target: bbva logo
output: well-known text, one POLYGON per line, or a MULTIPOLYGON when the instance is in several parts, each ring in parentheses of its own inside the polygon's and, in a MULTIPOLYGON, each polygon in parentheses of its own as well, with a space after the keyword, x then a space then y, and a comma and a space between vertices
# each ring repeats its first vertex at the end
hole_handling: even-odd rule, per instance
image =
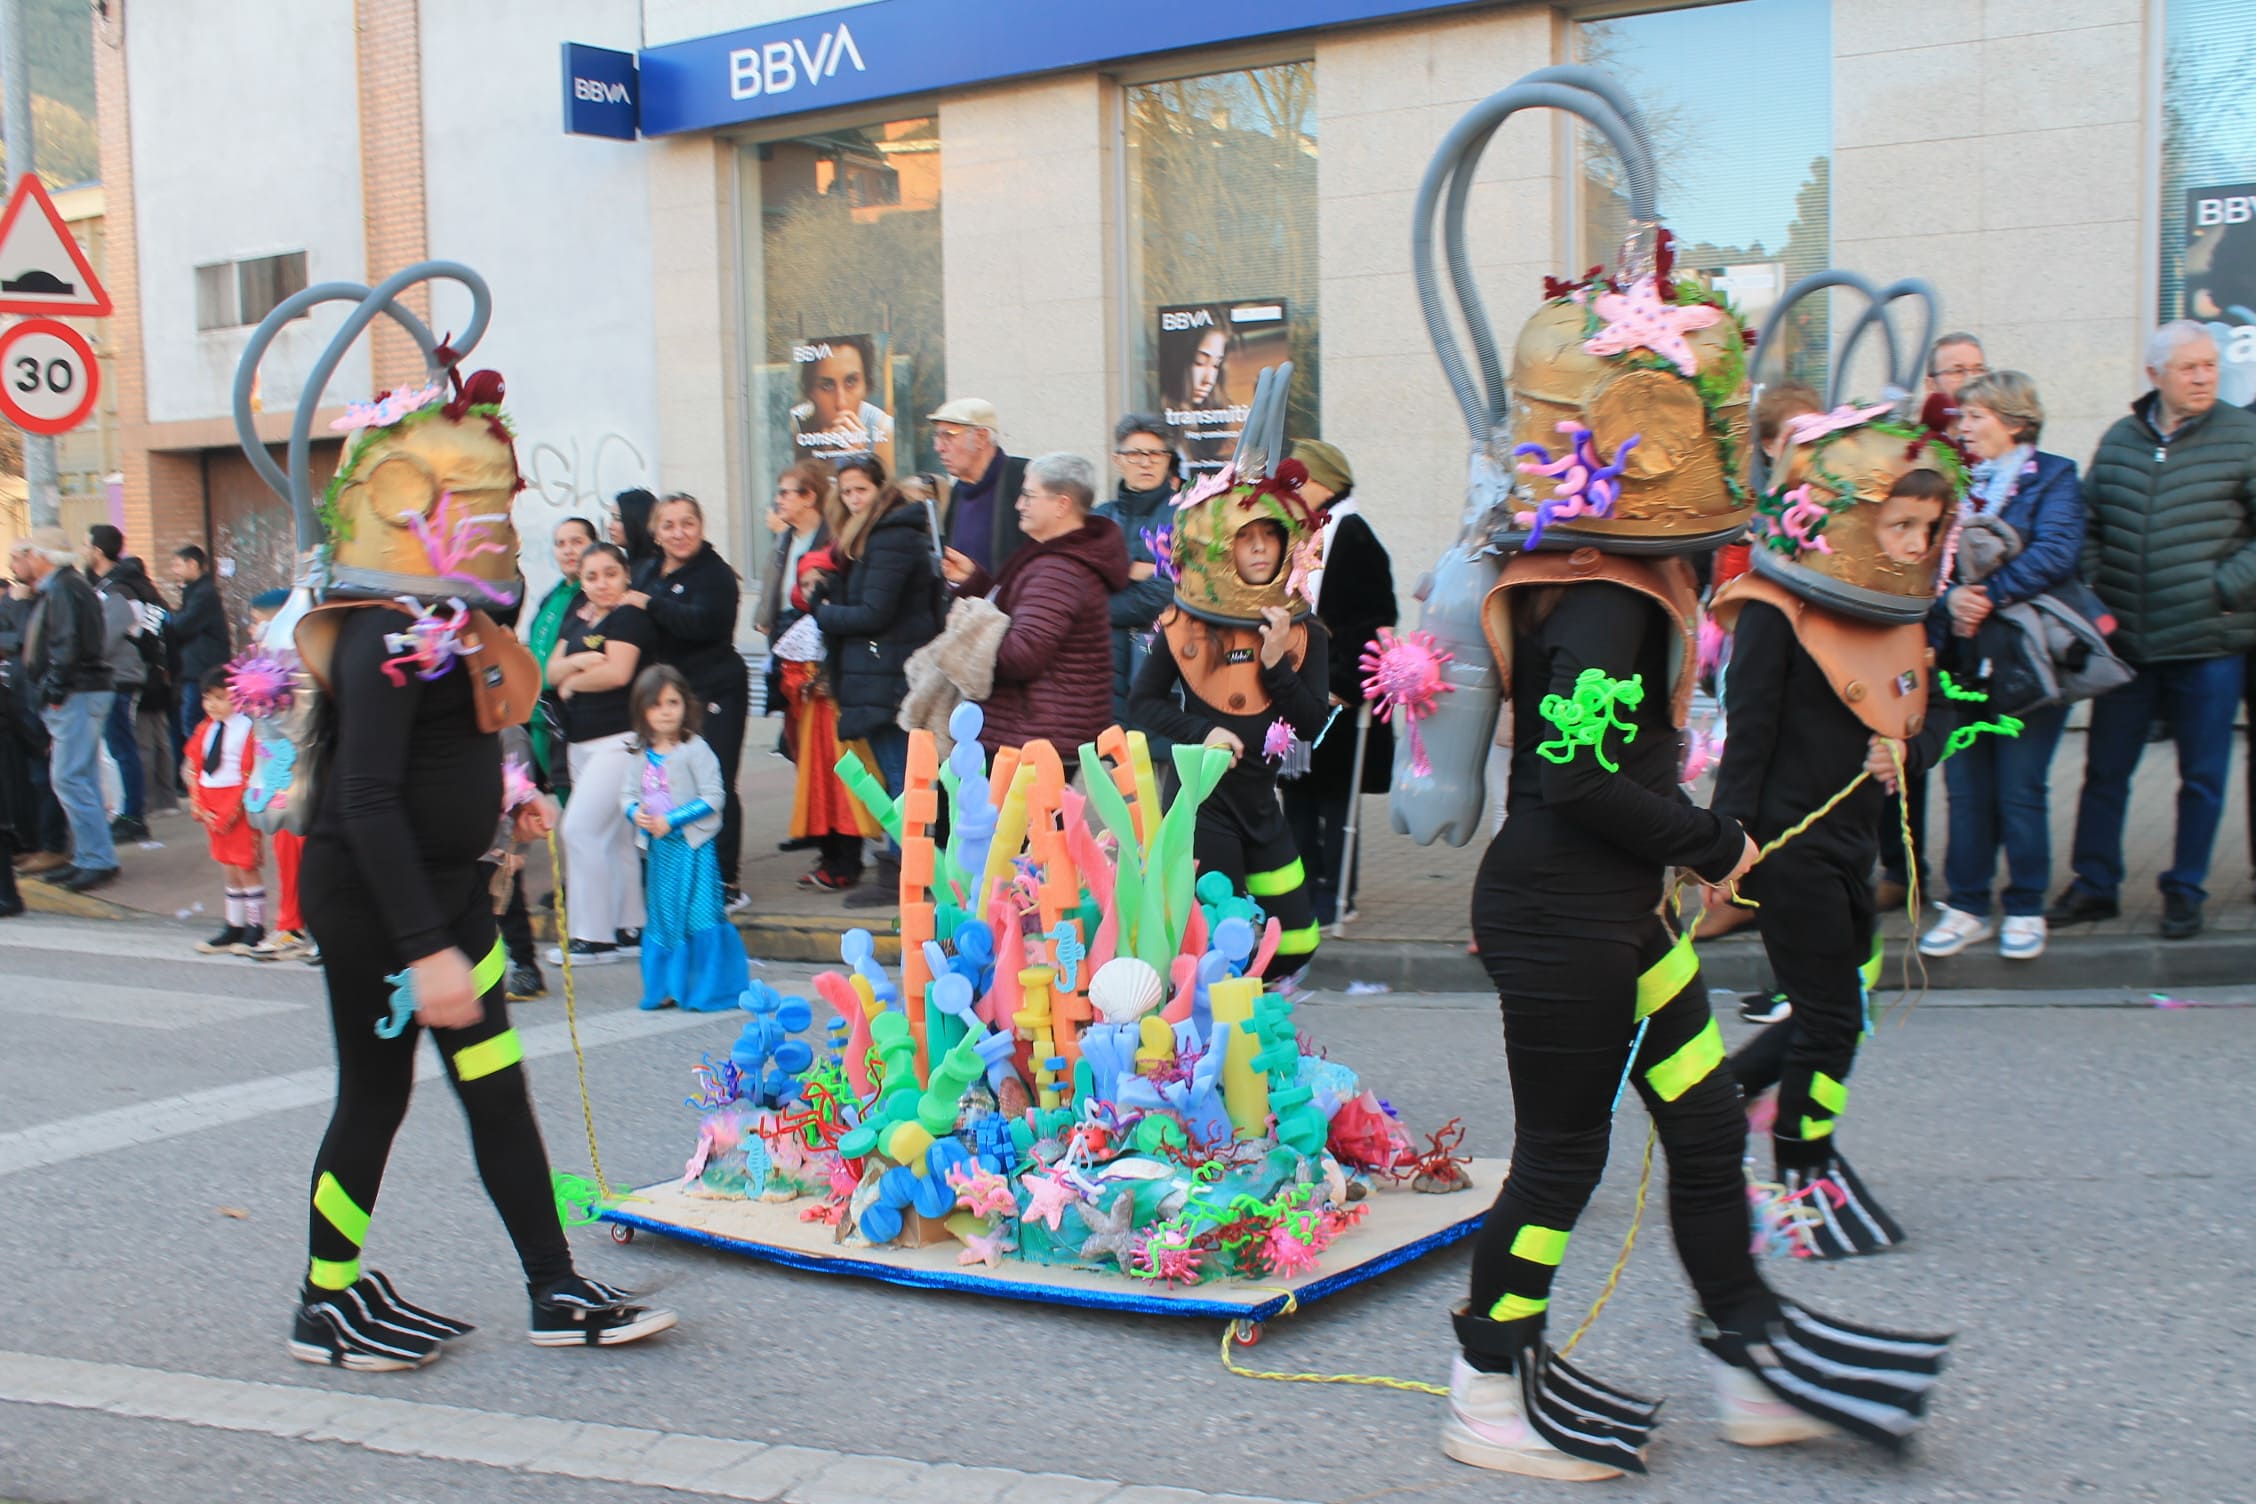
POLYGON ((575 98, 586 101, 613 104, 632 104, 632 94, 627 84, 575 76, 573 80, 573 90, 575 98))
POLYGON ((866 65, 846 23, 821 36, 811 54, 803 38, 770 42, 758 48, 733 49, 729 54, 731 99, 740 100, 789 92, 803 80, 811 86, 837 74, 842 63, 850 61, 855 72, 866 72, 866 65))

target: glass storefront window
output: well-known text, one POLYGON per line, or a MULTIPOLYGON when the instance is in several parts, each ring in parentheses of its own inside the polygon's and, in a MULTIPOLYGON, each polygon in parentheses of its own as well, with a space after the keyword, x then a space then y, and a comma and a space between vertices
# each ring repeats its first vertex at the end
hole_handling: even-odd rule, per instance
POLYGON ((745 276, 751 371, 751 490, 755 507, 763 507, 777 472, 797 458, 876 453, 892 475, 940 469, 919 418, 945 401, 941 210, 941 142, 936 118, 918 117, 744 147, 748 202, 757 205, 757 226, 748 225, 745 276))
MULTIPOLYGON (((1617 76, 1646 114, 1657 160, 1659 209, 1677 240, 1677 266, 1710 273, 1752 326, 1759 327, 1787 286, 1830 263, 1831 55, 1830 6, 1810 0, 1739 0, 1577 23, 1575 59, 1617 76), (1760 89, 1759 107, 1749 108, 1748 90, 1760 89)), ((1591 264, 1614 264, 1626 229, 1626 190, 1614 152, 1594 130, 1580 130, 1576 274, 1591 264)), ((1822 389, 1827 348, 1823 298, 1804 302, 1779 341, 1788 372, 1822 389)))
POLYGON ((2162 319, 2195 318, 2211 326, 2222 354, 2220 400, 2242 406, 2256 399, 2256 98, 2248 82, 2256 73, 2256 39, 2245 0, 2171 0, 2167 7, 2163 87, 2160 284, 2157 301, 2162 319))
POLYGON ((1295 364, 1287 431, 1295 438, 1319 435, 1320 329, 1317 301, 1317 130, 1314 63, 1300 62, 1131 86, 1126 91, 1130 299, 1135 312, 1130 390, 1180 432, 1196 468, 1216 468, 1230 456, 1259 372, 1290 358, 1295 364))

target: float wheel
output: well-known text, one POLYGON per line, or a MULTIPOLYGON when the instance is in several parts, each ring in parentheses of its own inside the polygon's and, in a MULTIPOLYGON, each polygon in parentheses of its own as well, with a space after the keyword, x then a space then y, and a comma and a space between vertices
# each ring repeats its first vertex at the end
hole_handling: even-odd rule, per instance
POLYGON ((623 1245, 631 1243, 635 1235, 635 1229, 631 1226, 621 1223, 614 1223, 610 1230, 610 1236, 614 1242, 623 1245))
POLYGON ((1259 1344, 1264 1333, 1263 1323, 1241 1319, 1233 1322, 1233 1339, 1239 1345, 1249 1347, 1259 1344))

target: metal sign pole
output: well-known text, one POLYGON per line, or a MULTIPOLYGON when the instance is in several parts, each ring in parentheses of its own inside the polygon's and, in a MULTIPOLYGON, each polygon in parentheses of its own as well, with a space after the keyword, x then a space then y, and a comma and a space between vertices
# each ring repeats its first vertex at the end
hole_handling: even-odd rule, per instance
MULTIPOLYGON (((35 170, 30 81, 23 0, 0 0, 0 144, 5 146, 6 178, 13 182, 35 170)), ((27 432, 22 436, 29 522, 32 527, 55 527, 61 525, 58 468, 54 438, 27 432)))
POLYGON ((1342 866, 1338 876, 1337 907, 1331 933, 1335 940, 1343 936, 1349 904, 1352 877, 1356 859, 1360 819, 1361 788, 1372 710, 1367 700, 1358 710, 1355 748, 1348 802, 1347 822, 1344 833, 1342 866))

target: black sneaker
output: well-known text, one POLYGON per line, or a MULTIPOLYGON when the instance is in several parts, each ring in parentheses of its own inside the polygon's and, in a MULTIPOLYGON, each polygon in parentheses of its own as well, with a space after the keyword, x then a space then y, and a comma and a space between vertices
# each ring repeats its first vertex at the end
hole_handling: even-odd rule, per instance
POLYGON ((1791 1016, 1792 1006, 1788 996, 1781 991, 1751 993, 1742 996, 1739 1017, 1751 1024, 1765 1025, 1779 1022, 1791 1016))
POLYGON ((420 1367, 436 1358, 441 1343, 472 1331, 472 1327, 403 1302, 383 1275, 371 1271, 346 1290, 336 1292, 306 1287, 293 1326, 290 1350, 299 1361, 357 1371, 398 1371, 420 1367))
POLYGON ((2115 897, 2103 897, 2077 886, 2071 886, 2060 895, 2044 916, 2050 925, 2064 925, 2114 919, 2120 915, 2120 903, 2115 897))
POLYGON ((512 1002, 529 1001, 546 995, 545 980, 537 965, 527 962, 509 968, 505 980, 505 999, 512 1002))
POLYGON ((575 1346, 618 1345, 633 1342, 676 1326, 678 1318, 672 1310, 631 1305, 632 1293, 575 1274, 544 1287, 528 1287, 532 1305, 530 1339, 536 1346, 575 1346))
POLYGON ((620 959, 620 948, 613 943, 572 938, 567 947, 552 947, 547 954, 549 962, 556 965, 565 965, 568 956, 570 964, 580 966, 612 964, 620 959))
POLYGON ((72 892, 84 893, 115 881, 119 874, 119 868, 113 866, 97 869, 75 868, 59 885, 72 892))
POLYGON ((2180 940, 2194 937, 2203 929, 2204 921, 2202 900, 2181 893, 2166 893, 2164 897, 2164 912, 2160 924, 2160 933, 2165 940, 2180 940))
POLYGON ((149 828, 142 818, 121 816, 111 822, 110 833, 114 841, 143 841, 149 839, 149 828))
POLYGON ((615 932, 617 953, 622 957, 631 958, 640 957, 643 932, 639 927, 635 929, 622 929, 615 932))
POLYGON ((256 946, 265 939, 266 932, 263 925, 247 925, 242 928, 239 939, 232 948, 232 953, 246 957, 251 956, 256 946))
POLYGON ((207 955, 232 954, 245 934, 243 927, 229 924, 206 941, 198 943, 194 948, 198 953, 207 955))

